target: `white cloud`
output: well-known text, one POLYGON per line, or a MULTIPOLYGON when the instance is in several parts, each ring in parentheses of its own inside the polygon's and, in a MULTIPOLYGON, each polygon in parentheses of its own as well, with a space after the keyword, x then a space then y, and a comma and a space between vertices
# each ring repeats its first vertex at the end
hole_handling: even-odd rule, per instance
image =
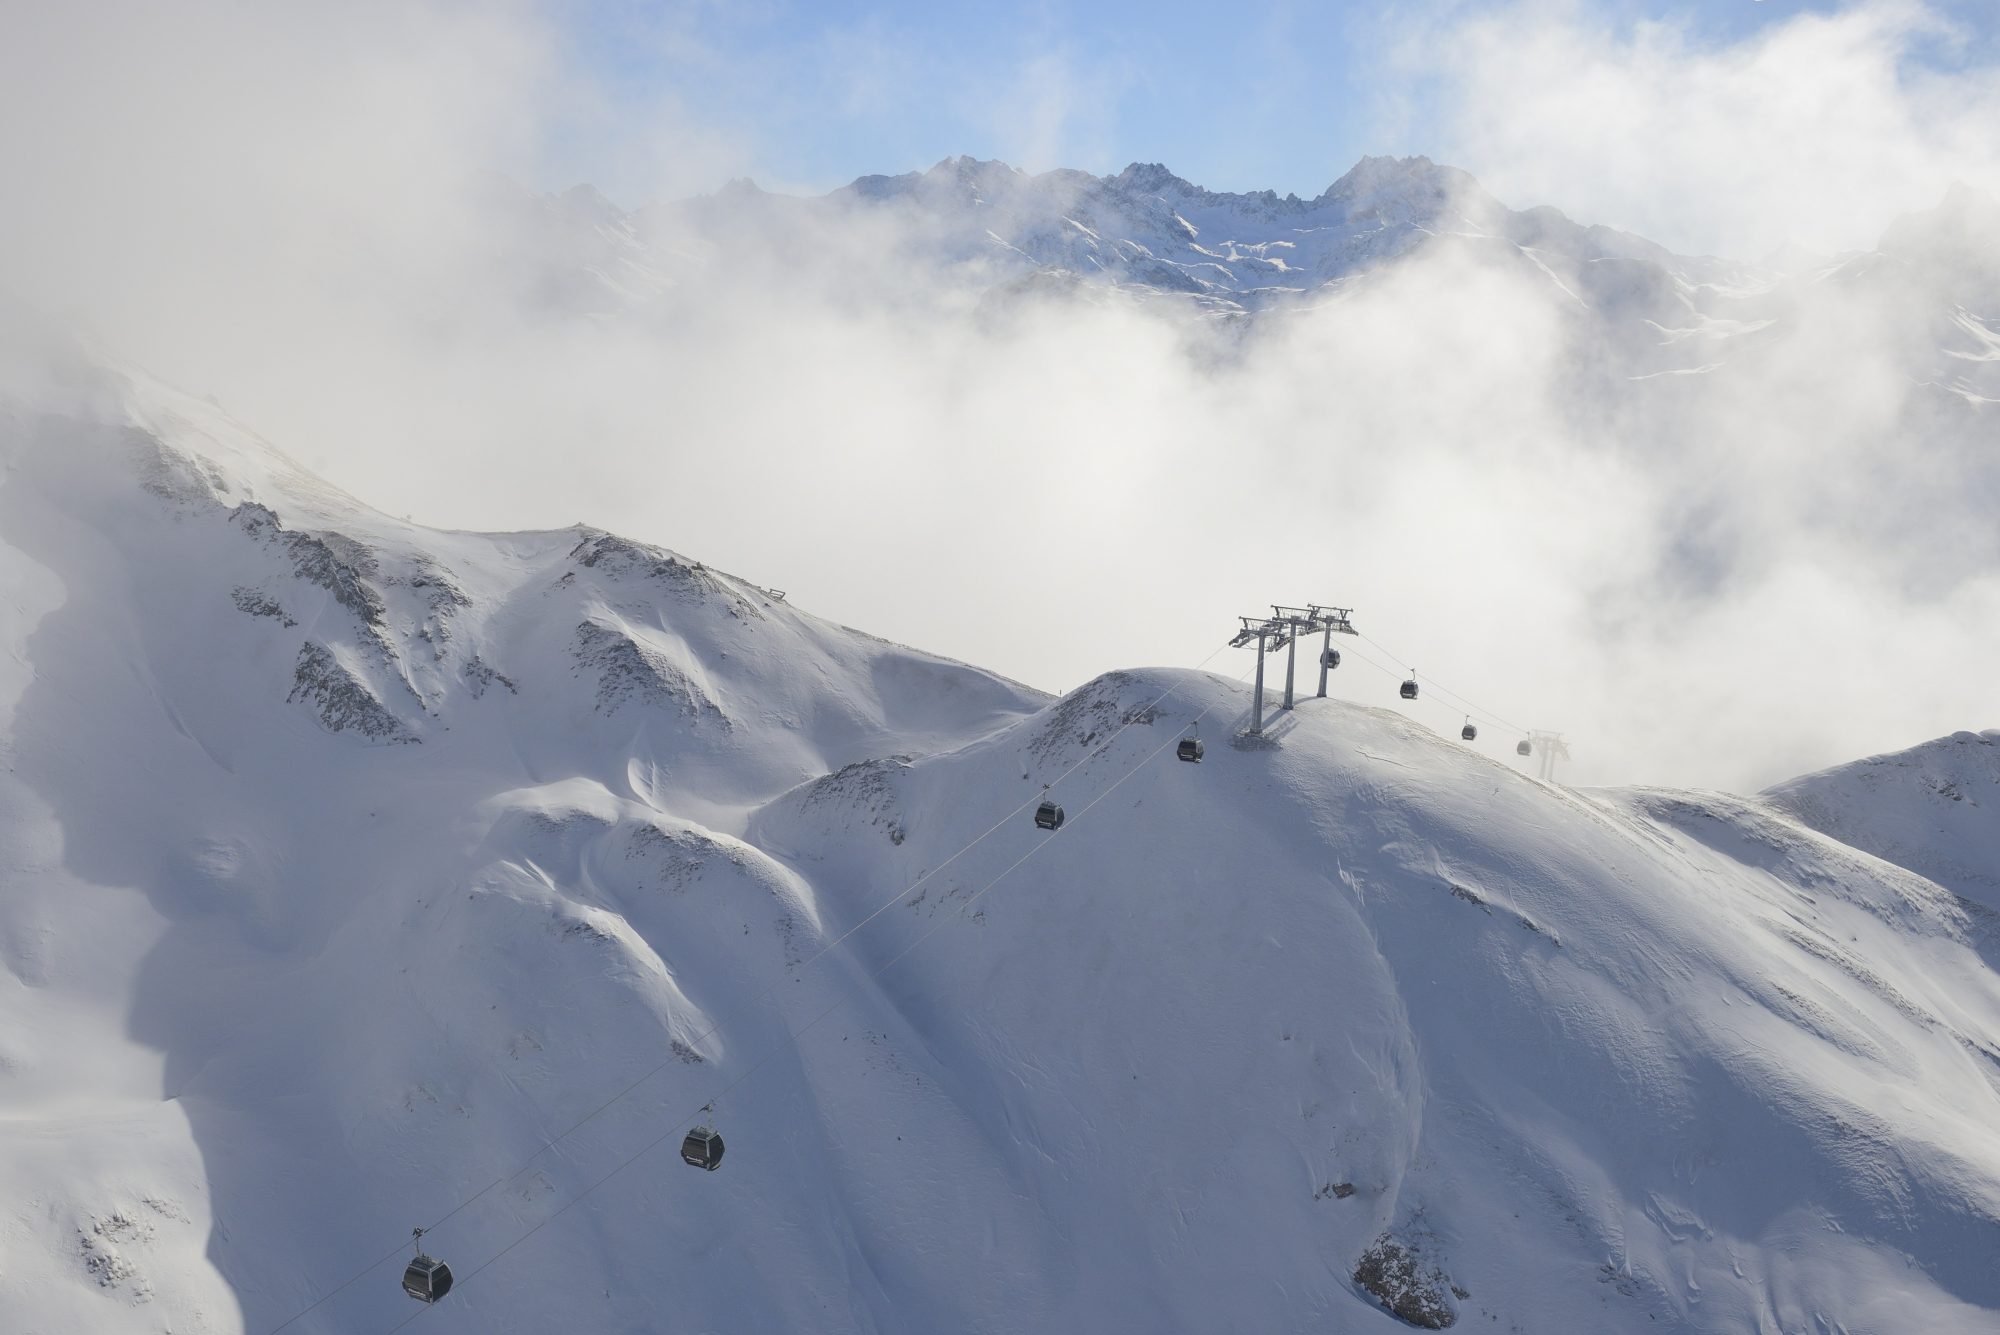
POLYGON ((2000 69, 1978 64, 1948 68, 1926 57, 1955 39, 1948 22, 1917 0, 1860 0, 1829 14, 1799 14, 1731 43, 1700 42, 1683 22, 1639 21, 1623 31, 1575 0, 1525 0, 1405 34, 1403 61, 1439 87, 1437 154, 1471 170, 1512 204, 1556 203, 1576 216, 1634 230, 1686 253, 1730 253, 1754 260, 1788 240, 1826 251, 1870 247, 1888 221, 1917 204, 1935 202, 1954 180, 2000 186, 2000 69))

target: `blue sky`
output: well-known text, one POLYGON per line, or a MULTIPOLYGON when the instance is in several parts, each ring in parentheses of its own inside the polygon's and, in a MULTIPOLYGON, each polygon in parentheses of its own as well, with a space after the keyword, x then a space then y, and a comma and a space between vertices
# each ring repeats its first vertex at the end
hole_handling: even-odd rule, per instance
MULTIPOLYGON (((731 174, 749 174, 773 189, 825 190, 863 173, 907 171, 962 152, 1038 169, 1062 164, 1104 173, 1136 160, 1159 161, 1210 188, 1319 192, 1364 153, 1444 153, 1451 72, 1425 68, 1431 37, 1501 11, 1526 24, 1562 20, 1621 39, 1644 23, 1677 25, 1692 49, 1727 49, 1795 19, 1855 9, 1855 0, 1537 0, 1525 5, 1484 0, 1242 0, 1234 5, 1184 0, 1027 0, 1018 4, 844 3, 582 0, 567 11, 577 56, 614 116, 673 125, 664 135, 703 142, 670 177, 680 188, 709 189, 731 174)), ((1996 51, 1996 0, 1929 0, 1928 9, 1957 26, 1958 39, 1926 38, 1911 44, 1911 63, 1943 69, 1992 62, 1996 51)), ((627 203, 650 187, 626 160, 611 164, 582 132, 559 139, 543 171, 549 188, 587 177, 627 203)), ((1870 7, 1889 10, 1904 0, 1867 0, 1870 7)))

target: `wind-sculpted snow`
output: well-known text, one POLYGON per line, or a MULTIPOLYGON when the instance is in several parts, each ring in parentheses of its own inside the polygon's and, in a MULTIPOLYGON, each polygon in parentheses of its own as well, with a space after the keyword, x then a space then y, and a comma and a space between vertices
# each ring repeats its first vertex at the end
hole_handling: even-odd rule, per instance
MULTIPOLYGON (((385 1257, 419 1222, 462 1278, 421 1328, 495 1335, 562 1330, 953 1332, 1490 1329, 1503 1331, 1988 1333, 2000 1316, 2000 981, 1985 909, 1754 800, 1669 790, 1577 792, 1539 784, 1396 713, 1307 698, 1246 745, 1247 689, 1198 671, 1115 671, 1053 701, 997 677, 819 621, 758 586, 595 530, 481 535, 415 529, 313 483, 217 413, 135 380, 120 421, 13 422, 0 446, 0 568, 16 615, 0 623, 6 768, 0 770, 0 1212, 10 1237, 0 1327, 24 1331, 263 1333, 325 1296, 293 1331, 385 1332, 412 1312, 385 1257), (728 1139, 719 1172, 689 1171, 674 1150, 696 1116, 728 1139), (423 745, 369 745, 370 701, 423 745), (1050 834, 1029 818, 1045 787, 1070 820, 1050 834), (1198 725, 1207 758, 1179 764, 1172 743, 1198 725)), ((1922 798, 1955 813, 1985 799, 1955 770, 1922 798)), ((1935 826, 1939 857, 1966 855, 1973 826, 1935 826)))

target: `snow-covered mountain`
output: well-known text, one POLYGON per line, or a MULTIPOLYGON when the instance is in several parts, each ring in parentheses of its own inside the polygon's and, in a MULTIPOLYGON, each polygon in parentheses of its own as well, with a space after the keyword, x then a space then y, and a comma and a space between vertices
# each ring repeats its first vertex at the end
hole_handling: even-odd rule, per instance
POLYGON ((1677 257, 1637 237, 1575 224, 1551 208, 1517 214, 1498 203, 1465 172, 1417 159, 1367 158, 1316 198, 1212 192, 1181 179, 1159 164, 1135 164, 1110 177, 1063 170, 1031 176, 1001 163, 958 158, 921 173, 862 178, 827 198, 835 206, 900 210, 924 216, 943 247, 963 259, 1000 250, 1032 265, 1202 298, 1225 309, 1254 309, 1310 294, 1331 282, 1399 257, 1427 241, 1447 237, 1505 241, 1528 250, 1596 263, 1644 262, 1692 284, 1746 276, 1737 265, 1677 257))
POLYGON ((2000 730, 1980 733, 1962 732, 1889 755, 1877 756, 1793 780, 1769 790, 1767 798, 1810 827, 1915 872, 2000 915, 2000 730))
MULTIPOLYGON (((488 536, 396 522, 323 485, 214 408, 129 374, 67 367, 69 408, 0 417, 0 736, 0 1119, 0 1328, 25 1334, 272 1331, 466 1331, 1396 1331, 1403 1323, 1535 1331, 1988 1333, 2000 1319, 2000 955, 1967 894, 1872 855, 1922 863, 1804 808, 1812 778, 1765 800, 1661 790, 1569 791, 1529 779, 1512 754, 1443 740, 1392 711, 1311 699, 1251 740, 1241 682, 1184 668, 1115 671, 1059 698, 813 618, 772 590, 591 528, 488 536), (445 1303, 418 1309, 397 1290, 403 1239, 419 1223, 460 1278, 445 1303), (698 1115, 728 1139, 719 1172, 686 1168, 674 1148, 698 1115), (1054 834, 1029 819, 1046 784, 1069 818, 1054 834), (1198 726, 1207 759, 1177 764, 1172 743, 1198 726)), ((1993 875, 1977 822, 1910 837, 1935 861, 1993 875)), ((1392 219, 1406 206, 1361 182, 1322 210, 1392 219)), ((1200 230, 1216 217, 1184 193, 1168 205, 1200 230)))
POLYGON ((896 267, 950 270, 1002 292, 1061 291, 1076 282, 1134 294, 1187 299, 1195 309, 1218 315, 1285 309, 1338 292, 1340 283, 1435 243, 1488 249, 1541 274, 1571 302, 1597 302, 1631 315, 1702 314, 1740 291, 1765 289, 1779 276, 1772 269, 1710 258, 1680 256, 1631 233, 1576 223, 1552 207, 1509 210, 1465 172, 1424 159, 1366 158, 1316 198, 1208 191, 1155 164, 1134 164, 1109 177, 1062 169, 1032 175, 1000 162, 961 157, 899 176, 867 176, 819 198, 774 195, 740 181, 713 195, 623 212, 586 187, 533 204, 534 232, 579 280, 601 279, 600 305, 619 308, 641 291, 671 288, 676 272, 794 270, 843 262, 827 238, 859 225, 892 253, 869 258, 896 267))
POLYGON ((1909 375, 1961 409, 2000 400, 2000 235, 1989 225, 2000 203, 1960 186, 1936 209, 1903 218, 1874 250, 1827 258, 1794 251, 1757 263, 1679 254, 1635 234, 1574 220, 1547 204, 1516 210, 1497 201, 1467 172, 1423 158, 1367 157, 1315 198, 1209 191, 1156 164, 1133 164, 1110 176, 1060 169, 1032 175, 1001 162, 957 157, 920 172, 864 177, 820 197, 777 195, 740 180, 714 194, 624 211, 587 186, 541 199, 495 187, 496 234, 514 238, 504 270, 526 298, 555 309, 598 315, 652 310, 694 284, 717 284, 719 297, 752 279, 826 287, 850 305, 883 301, 889 275, 947 276, 998 307, 1028 299, 1139 301, 1168 313, 1195 313, 1240 340, 1246 316, 1295 314, 1334 299, 1405 260, 1455 253, 1472 266, 1517 274, 1540 286, 1598 376, 1611 383, 1660 378, 1662 393, 1694 392, 1672 382, 1742 363, 1741 378, 1766 375, 1787 356, 1823 356, 1829 328, 1889 346, 1909 375))

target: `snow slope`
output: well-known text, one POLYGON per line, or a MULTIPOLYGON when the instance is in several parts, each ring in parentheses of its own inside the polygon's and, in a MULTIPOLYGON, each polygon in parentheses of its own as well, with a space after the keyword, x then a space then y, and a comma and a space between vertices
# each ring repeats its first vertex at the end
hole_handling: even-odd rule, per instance
POLYGON ((291 1330, 525 1332, 1401 1330, 1354 1276, 1409 1260, 1404 1304, 1503 1332, 1988 1332, 2000 1325, 2000 959, 1962 900, 1754 802, 1709 793, 1559 790, 1387 711, 1310 699, 1251 742, 1241 684, 1175 668, 1111 673, 1060 699, 814 619, 763 588, 591 529, 489 536, 418 529, 329 490, 208 406, 131 376, 93 379, 73 413, 0 418, 0 579, 6 591, 0 907, 0 1329, 25 1332, 266 1332, 323 1297, 291 1330), (445 1304, 417 1309, 396 1288, 400 1240, 420 1221, 461 1279, 445 1304), (729 1157, 713 1176, 677 1162, 679 1130, 714 1098, 729 1157), (1070 818, 1051 836, 1027 815, 1046 783, 1070 818), (1178 765, 1170 745, 1198 718, 1208 759, 1178 765))
POLYGON ((1805 825, 1927 878, 2000 914, 2000 731, 1961 732, 1892 754, 1873 757, 1789 781, 1768 791, 1764 796, 1805 825))

